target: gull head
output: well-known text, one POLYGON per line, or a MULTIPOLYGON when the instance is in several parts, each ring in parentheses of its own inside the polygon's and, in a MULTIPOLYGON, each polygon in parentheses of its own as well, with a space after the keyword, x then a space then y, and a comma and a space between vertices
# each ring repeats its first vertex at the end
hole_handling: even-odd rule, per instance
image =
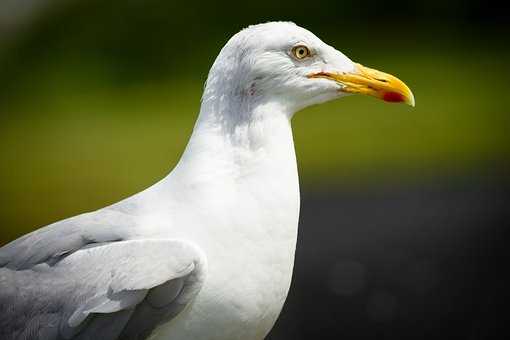
POLYGON ((412 92, 401 80, 389 74, 366 67, 352 61, 341 52, 325 43, 309 31, 290 22, 271 22, 248 27, 234 35, 223 48, 210 71, 203 100, 234 98, 240 104, 276 102, 292 113, 305 107, 335 99, 350 94, 362 94, 372 96, 388 102, 401 102, 414 106, 414 98, 412 92))

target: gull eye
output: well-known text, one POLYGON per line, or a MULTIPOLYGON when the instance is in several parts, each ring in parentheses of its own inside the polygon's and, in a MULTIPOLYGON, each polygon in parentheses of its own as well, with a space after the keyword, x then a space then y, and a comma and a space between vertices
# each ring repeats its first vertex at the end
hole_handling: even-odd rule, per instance
POLYGON ((301 45, 297 45, 299 46, 295 46, 292 50, 292 52, 296 59, 300 60, 310 56, 311 55, 310 51, 307 46, 301 45))

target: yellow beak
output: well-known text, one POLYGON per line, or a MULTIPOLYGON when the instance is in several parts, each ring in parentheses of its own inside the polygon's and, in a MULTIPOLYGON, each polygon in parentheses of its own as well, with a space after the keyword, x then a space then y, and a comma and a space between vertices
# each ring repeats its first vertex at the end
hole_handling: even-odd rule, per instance
POLYGON ((378 98, 388 102, 402 102, 414 107, 415 103, 414 97, 410 89, 406 84, 396 77, 377 70, 366 67, 360 64, 356 64, 357 73, 334 73, 320 72, 309 75, 309 78, 324 78, 333 80, 343 85, 343 87, 340 91, 348 93, 360 93, 378 98))

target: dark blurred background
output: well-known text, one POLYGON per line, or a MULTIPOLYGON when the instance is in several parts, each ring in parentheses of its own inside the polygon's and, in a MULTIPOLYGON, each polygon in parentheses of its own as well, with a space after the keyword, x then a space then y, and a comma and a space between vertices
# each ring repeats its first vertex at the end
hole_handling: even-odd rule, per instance
POLYGON ((398 75, 413 89, 417 103, 416 109, 355 96, 304 110, 296 115, 293 122, 302 186, 302 212, 293 286, 282 314, 268 339, 501 339, 509 336, 508 287, 510 178, 508 168, 510 149, 508 97, 510 12, 495 2, 477 0, 379 1, 248 1, 210 2, 154 0, 0 0, 0 245, 36 228, 72 215, 99 208, 139 191, 165 175, 176 162, 185 145, 198 111, 202 87, 214 58, 228 38, 246 25, 274 20, 290 20, 305 27, 358 62, 398 75))

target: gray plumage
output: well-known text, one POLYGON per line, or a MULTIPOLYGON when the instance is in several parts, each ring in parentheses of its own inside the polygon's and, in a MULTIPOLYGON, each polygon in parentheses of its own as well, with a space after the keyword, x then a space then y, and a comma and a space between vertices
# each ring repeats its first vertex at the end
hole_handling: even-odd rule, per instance
POLYGON ((159 324, 172 318, 193 298, 200 288, 201 258, 194 246, 178 240, 166 239, 137 239, 129 234, 134 224, 130 215, 111 209, 104 209, 97 212, 81 215, 48 226, 21 237, 0 249, 0 340, 19 339, 99 339, 103 340, 114 339, 145 339, 159 324))

